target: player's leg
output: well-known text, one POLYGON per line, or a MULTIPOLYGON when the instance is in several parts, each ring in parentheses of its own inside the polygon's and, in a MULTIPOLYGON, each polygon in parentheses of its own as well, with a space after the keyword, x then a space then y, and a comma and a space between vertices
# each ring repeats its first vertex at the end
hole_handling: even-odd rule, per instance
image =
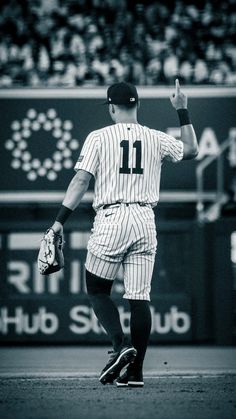
MULTIPOLYGON (((121 258, 117 258, 113 257, 113 250, 114 236, 118 236, 119 223, 118 208, 113 208, 112 215, 106 216, 106 211, 102 209, 97 213, 94 222, 92 233, 88 245, 88 251, 85 265, 87 270, 86 275, 87 288, 92 306, 97 317, 111 339, 113 344, 114 352, 118 350, 123 340, 123 333, 117 308, 110 297, 113 280, 115 278, 121 263, 121 258)), ((119 246, 115 243, 116 248, 119 246)))
POLYGON ((110 294, 113 280, 116 276, 122 261, 122 243, 120 243, 121 232, 124 222, 124 215, 118 205, 110 210, 99 210, 96 215, 91 235, 88 244, 88 251, 85 265, 87 270, 86 276, 88 293, 95 313, 112 341, 114 350, 118 350, 123 340, 123 332, 120 322, 118 309, 110 298, 110 294), (108 213, 109 217, 105 217, 108 213))
POLYGON ((114 351, 118 351, 123 341, 124 336, 121 324, 118 310, 116 306, 110 297, 111 290, 113 281, 97 276, 86 270, 86 282, 88 295, 93 309, 99 321, 112 341, 114 351))
POLYGON ((137 351, 137 355, 134 361, 133 365, 134 369, 141 370, 143 369, 143 364, 147 348, 151 330, 151 313, 150 308, 149 301, 141 300, 129 300, 131 313, 130 325, 131 333, 131 340, 133 345, 137 351))
POLYGON ((149 303, 150 299, 151 281, 155 259, 155 255, 130 255, 126 264, 125 274, 126 292, 125 298, 129 297, 129 301, 131 313, 130 325, 131 333, 131 339, 134 346, 138 352, 133 367, 138 370, 142 370, 150 334, 151 330, 151 315, 149 303))
POLYGON ((130 304, 131 318, 130 323, 132 343, 137 350, 137 355, 133 363, 128 367, 127 371, 116 383, 140 386, 144 385, 142 376, 143 366, 151 329, 151 316, 149 304, 150 298, 151 283, 154 265, 157 244, 155 220, 154 214, 151 208, 147 207, 140 207, 136 205, 131 207, 132 213, 132 221, 133 243, 129 250, 123 263, 124 269, 124 279, 125 293, 124 298, 128 299, 130 304))
POLYGON ((130 321, 131 337, 132 344, 137 351, 137 354, 133 362, 130 363, 127 369, 122 376, 118 378, 117 383, 118 387, 127 385, 135 387, 141 387, 144 385, 143 376, 143 364, 148 344, 151 328, 151 315, 149 303, 148 301, 140 300, 129 300, 130 305, 131 317, 130 321))
POLYGON ((118 377, 122 368, 134 359, 136 351, 127 338, 124 337, 118 310, 110 296, 113 279, 115 278, 121 262, 118 263, 110 262, 97 257, 90 252, 88 252, 86 263, 86 281, 88 294, 95 313, 98 319, 112 340, 114 350, 107 364, 102 371, 100 377, 101 384, 105 384, 111 382, 118 377))
POLYGON ((149 206, 140 207, 136 205, 132 207, 133 223, 133 230, 135 239, 124 262, 124 277, 125 293, 124 298, 129 299, 131 314, 131 322, 130 322, 132 342, 138 353, 132 366, 133 370, 142 371, 145 356, 151 330, 151 315, 149 303, 150 299, 151 283, 157 246, 155 218, 153 210, 149 206))
POLYGON ((149 303, 150 299, 150 295, 151 281, 155 259, 155 255, 143 255, 129 254, 124 263, 124 277, 125 293, 124 298, 129 300, 131 316, 130 321, 131 341, 137 352, 135 359, 129 366, 126 373, 117 380, 117 385, 143 386, 143 365, 150 335, 151 329, 151 315, 149 303))

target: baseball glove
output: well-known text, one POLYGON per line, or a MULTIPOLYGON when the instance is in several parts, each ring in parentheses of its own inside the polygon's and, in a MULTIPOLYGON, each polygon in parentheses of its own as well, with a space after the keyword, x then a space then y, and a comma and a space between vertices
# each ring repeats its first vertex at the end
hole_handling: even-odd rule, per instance
POLYGON ((64 246, 63 236, 54 232, 55 231, 51 228, 47 230, 42 239, 38 256, 38 267, 40 274, 44 275, 48 275, 60 270, 64 267, 63 244, 64 246))

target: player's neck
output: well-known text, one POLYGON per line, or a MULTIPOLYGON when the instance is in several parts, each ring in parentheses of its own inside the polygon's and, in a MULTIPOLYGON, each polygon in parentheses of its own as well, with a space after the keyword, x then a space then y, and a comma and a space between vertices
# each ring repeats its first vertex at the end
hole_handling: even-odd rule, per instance
POLYGON ((138 123, 137 118, 136 116, 132 115, 133 116, 125 115, 121 115, 117 118, 116 119, 115 123, 125 123, 136 124, 138 123))

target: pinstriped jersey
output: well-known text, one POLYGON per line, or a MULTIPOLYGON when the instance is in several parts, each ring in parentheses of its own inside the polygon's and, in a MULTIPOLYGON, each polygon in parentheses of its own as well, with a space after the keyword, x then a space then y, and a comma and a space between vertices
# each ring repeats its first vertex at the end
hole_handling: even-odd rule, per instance
POLYGON ((177 162, 183 159, 183 143, 171 136, 159 131, 134 123, 118 123, 95 131, 91 132, 86 139, 83 146, 78 160, 75 166, 76 171, 80 169, 84 170, 92 174, 95 179, 94 199, 93 206, 96 211, 102 205, 120 202, 131 203, 138 202, 151 204, 153 207, 158 203, 159 197, 161 166, 164 159, 177 162))

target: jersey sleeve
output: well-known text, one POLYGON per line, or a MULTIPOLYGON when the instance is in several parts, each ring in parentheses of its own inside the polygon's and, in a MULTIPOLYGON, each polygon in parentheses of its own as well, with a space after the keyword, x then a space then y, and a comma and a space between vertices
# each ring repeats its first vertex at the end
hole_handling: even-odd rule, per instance
POLYGON ((160 152, 161 160, 165 159, 173 162, 177 162, 182 160, 183 158, 183 142, 179 140, 178 140, 171 136, 163 132, 159 131, 157 131, 158 136, 160 144, 160 152))
POLYGON ((89 134, 84 143, 79 157, 74 167, 75 171, 82 170, 84 170, 90 173, 94 176, 95 176, 98 166, 99 161, 98 144, 98 137, 92 133, 90 134, 89 134))

